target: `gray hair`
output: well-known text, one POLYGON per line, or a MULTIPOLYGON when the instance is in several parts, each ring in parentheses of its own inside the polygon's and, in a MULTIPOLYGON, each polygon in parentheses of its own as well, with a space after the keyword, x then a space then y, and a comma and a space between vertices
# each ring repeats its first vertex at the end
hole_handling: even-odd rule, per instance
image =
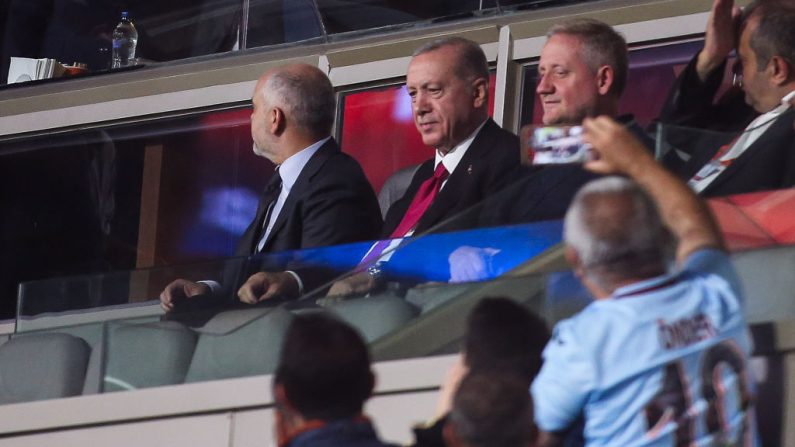
POLYGON ((661 220, 655 204, 647 194, 633 181, 623 177, 612 176, 590 182, 578 191, 565 217, 564 226, 564 239, 567 245, 576 251, 587 276, 599 286, 609 290, 613 279, 645 278, 663 273, 672 257, 671 235, 661 220))
POLYGON ((293 67, 274 71, 268 78, 263 89, 263 94, 267 95, 284 110, 295 126, 303 129, 315 136, 320 137, 330 135, 335 117, 335 99, 332 85, 327 76, 317 68, 308 66, 301 66, 297 68, 293 67))
POLYGON ((581 56, 585 62, 594 73, 602 66, 610 66, 614 72, 614 81, 609 91, 617 97, 621 96, 626 86, 628 74, 628 53, 626 41, 622 35, 617 32, 609 25, 595 19, 571 19, 555 25, 546 33, 548 38, 558 34, 570 35, 578 39, 582 48, 581 56))
POLYGON ((757 62, 757 71, 763 71, 774 56, 778 56, 785 60, 790 66, 790 70, 795 70, 795 11, 794 2, 778 1, 774 0, 762 1, 757 0, 750 3, 743 11, 743 22, 744 26, 752 17, 758 17, 758 26, 750 37, 749 44, 756 56, 757 62))
POLYGON ((448 47, 455 48, 458 52, 458 66, 455 71, 462 79, 470 80, 481 78, 489 79, 489 73, 488 62, 484 52, 478 44, 470 40, 459 37, 446 37, 432 41, 421 46, 413 53, 412 57, 414 57, 448 47))

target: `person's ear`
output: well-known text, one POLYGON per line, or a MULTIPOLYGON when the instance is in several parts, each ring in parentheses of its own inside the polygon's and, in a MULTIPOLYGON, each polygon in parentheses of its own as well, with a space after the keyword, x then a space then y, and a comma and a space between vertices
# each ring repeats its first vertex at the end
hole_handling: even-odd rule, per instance
POLYGON ((793 72, 792 68, 784 59, 779 56, 773 56, 769 62, 766 68, 770 76, 771 81, 775 86, 780 86, 792 81, 793 72))
POLYGON ((584 271, 581 259, 576 250, 572 247, 566 244, 564 251, 564 256, 569 265, 571 266, 573 271, 578 278, 582 278, 584 275, 584 271))
POLYGON ((285 389, 282 384, 275 384, 273 388, 274 406, 274 425, 277 445, 282 446, 286 445, 289 441, 295 428, 295 421, 292 412, 291 406, 287 397, 285 389))
POLYGON ((596 77, 596 81, 597 87, 599 94, 603 96, 607 95, 611 92, 613 85, 615 81, 615 73, 613 68, 607 65, 603 65, 597 70, 596 77))
POLYGON ((269 112, 268 117, 269 131, 274 135, 281 135, 286 127, 286 118, 284 112, 281 108, 277 107, 272 107, 269 112))
POLYGON ((489 82, 487 78, 479 77, 472 81, 472 96, 473 104, 475 108, 479 108, 484 107, 488 105, 488 94, 489 82))

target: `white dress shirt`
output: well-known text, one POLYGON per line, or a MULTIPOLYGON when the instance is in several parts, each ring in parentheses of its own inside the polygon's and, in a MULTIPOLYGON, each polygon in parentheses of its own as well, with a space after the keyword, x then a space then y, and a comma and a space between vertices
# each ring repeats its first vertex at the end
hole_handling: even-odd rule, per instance
POLYGON ((724 154, 718 158, 712 160, 705 165, 689 180, 688 185, 697 193, 699 193, 709 186, 733 161, 739 157, 762 135, 767 131, 775 120, 783 113, 791 107, 790 102, 795 95, 795 91, 793 91, 783 97, 780 105, 770 111, 759 116, 751 122, 734 142, 729 150, 724 154))
POLYGON ((288 196, 298 177, 304 168, 306 164, 317 151, 323 145, 331 138, 327 137, 305 148, 286 159, 282 164, 277 166, 278 172, 282 179, 282 183, 280 193, 272 207, 271 211, 269 214, 268 222, 264 222, 263 225, 267 225, 262 237, 257 246, 257 252, 261 251, 277 219, 288 196))

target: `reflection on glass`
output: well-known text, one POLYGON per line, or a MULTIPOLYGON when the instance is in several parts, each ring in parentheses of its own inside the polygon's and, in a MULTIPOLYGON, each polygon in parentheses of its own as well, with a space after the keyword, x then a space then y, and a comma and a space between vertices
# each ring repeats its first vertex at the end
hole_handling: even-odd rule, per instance
MULTIPOLYGON (((14 315, 18 283, 38 279, 194 261, 231 255, 238 237, 255 213, 258 194, 272 171, 270 163, 252 153, 248 109, 243 109, 190 117, 34 138, 0 144, 0 206, 6 210, 0 224, 0 319, 14 315)), ((63 306, 71 307, 67 299, 63 306)))
POLYGON ((90 72, 105 72, 110 68, 111 36, 122 11, 127 11, 139 34, 137 53, 140 65, 296 42, 323 42, 346 33, 379 32, 397 27, 465 19, 483 15, 509 13, 513 10, 553 6, 571 1, 543 0, 463 0, 431 0, 420 2, 409 2, 393 0, 200 0, 174 0, 166 2, 91 0, 9 0, 0 4, 0 84, 6 84, 11 57, 50 58, 64 65, 85 64, 90 72))
MULTIPOLYGON (((295 313, 328 311, 356 327, 369 343, 376 361, 456 352, 465 316, 480 299, 490 296, 507 296, 522 303, 552 323, 567 317, 587 305, 591 298, 567 268, 559 246, 562 225, 559 220, 411 237, 397 247, 384 271, 382 287, 349 296, 326 296, 328 284, 296 301, 271 300, 254 306, 236 304, 233 292, 217 301, 194 298, 194 304, 164 318, 156 297, 163 285, 177 277, 230 279, 230 284, 240 284, 252 271, 289 268, 300 270, 322 268, 335 275, 361 271, 357 264, 371 243, 364 243, 193 264, 30 282, 22 285, 18 332, 66 331, 85 339, 95 347, 102 343, 106 350, 101 376, 95 378, 101 391, 108 392, 272 373, 283 334, 295 313)), ((777 240, 760 232, 759 226, 746 224, 766 219, 764 210, 786 205, 794 197, 787 191, 715 199, 712 203, 732 248, 746 248, 752 245, 733 245, 731 240, 754 241, 753 247, 779 247, 781 243, 795 244, 795 239, 777 235, 777 240)), ((753 297, 763 303, 780 298, 759 290, 753 297)), ((493 207, 485 202, 469 212, 478 215, 493 207)), ((533 204, 517 201, 514 206, 532 208, 533 204)))

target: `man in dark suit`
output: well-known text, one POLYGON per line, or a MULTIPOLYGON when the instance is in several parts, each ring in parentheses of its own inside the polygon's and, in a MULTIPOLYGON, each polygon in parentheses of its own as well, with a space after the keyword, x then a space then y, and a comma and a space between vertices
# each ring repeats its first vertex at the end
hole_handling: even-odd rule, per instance
MULTIPOLYGON (((435 157, 424 162, 417 170, 404 196, 392 205, 386 215, 383 237, 399 237, 424 232, 444 220, 461 212, 503 188, 506 183, 506 174, 517 168, 519 161, 518 137, 502 129, 488 117, 488 87, 489 77, 487 61, 484 53, 476 43, 460 38, 448 38, 429 43, 415 51, 407 73, 407 89, 411 98, 414 121, 425 145, 435 149, 435 157), (402 234, 394 234, 423 183, 431 177, 440 164, 446 168, 447 177, 437 195, 415 225, 402 234)), ((460 222, 447 230, 471 227, 471 222, 460 222)))
MULTIPOLYGON (((405 194, 391 206, 385 217, 382 238, 392 239, 391 243, 374 245, 362 261, 363 266, 378 259, 399 245, 402 238, 430 231, 447 231, 471 228, 478 225, 477 218, 460 214, 506 187, 511 172, 518 168, 520 159, 518 137, 501 128, 488 117, 488 88, 489 76, 487 60, 479 45, 463 38, 453 37, 430 42, 415 51, 407 71, 407 90, 411 98, 414 121, 424 143, 434 149, 435 155, 418 167, 405 194)), ((371 269, 337 282, 328 293, 332 295, 347 294, 369 290, 374 285, 376 272, 371 269)))
MULTIPOLYGON (((236 250, 238 256, 301 249, 373 239, 380 233, 381 221, 377 200, 358 163, 340 150, 330 134, 334 117, 335 106, 332 86, 323 72, 309 65, 297 64, 269 70, 257 82, 254 93, 251 127, 255 153, 268 159, 277 165, 277 170, 265 190, 255 218, 243 235, 236 250)), ((179 279, 169 284, 160 296, 162 307, 168 312, 186 298, 202 295, 225 296, 237 286, 238 278, 245 278, 259 267, 256 262, 244 262, 239 271, 233 274, 225 272, 223 285, 209 280, 197 282, 179 279)), ((238 293, 240 300, 252 304, 276 295, 295 298, 305 286, 300 275, 293 271, 258 272, 249 278, 238 293)))
POLYGON ((689 65, 677 81, 661 114, 660 122, 730 132, 736 136, 705 134, 700 138, 671 138, 677 148, 691 155, 686 163, 669 156, 665 163, 702 196, 720 196, 792 186, 795 182, 795 133, 793 129, 795 114, 790 102, 795 96, 795 6, 783 0, 754 1, 741 13, 731 0, 715 0, 707 27, 704 48, 689 65), (739 96, 725 97, 715 105, 713 100, 721 84, 727 57, 735 47, 742 67, 741 80, 746 106, 739 96))
MULTIPOLYGON (((552 26, 547 33, 547 40, 540 55, 536 93, 543 108, 542 122, 546 126, 579 126, 584 118, 605 115, 616 119, 623 124, 652 151, 655 143, 634 120, 633 115, 619 115, 619 104, 628 79, 628 54, 625 39, 608 24, 592 19, 571 19, 552 26)), ((489 226, 526 223, 535 221, 559 219, 563 217, 573 196, 580 187, 595 176, 576 165, 549 165, 542 168, 535 166, 522 168, 513 182, 513 187, 496 202, 487 207, 483 212, 484 224, 489 226)))
MULTIPOLYGON (((628 54, 625 39, 608 24, 592 19, 571 19, 552 26, 547 33, 547 40, 542 49, 538 66, 538 81, 536 92, 543 108, 542 123, 547 126, 569 126, 580 125, 585 117, 604 115, 616 118, 643 142, 651 152, 655 144, 630 115, 619 116, 619 105, 628 77, 628 54)), ((581 186, 597 176, 576 164, 564 165, 524 166, 515 172, 510 184, 499 196, 485 203, 480 213, 480 225, 485 227, 521 224, 540 221, 562 219, 572 199, 581 186)), ((485 247, 462 246, 452 252, 449 258, 451 281, 462 282, 488 279, 504 271, 506 265, 514 265, 516 253, 526 249, 519 244, 507 244, 485 247)))

